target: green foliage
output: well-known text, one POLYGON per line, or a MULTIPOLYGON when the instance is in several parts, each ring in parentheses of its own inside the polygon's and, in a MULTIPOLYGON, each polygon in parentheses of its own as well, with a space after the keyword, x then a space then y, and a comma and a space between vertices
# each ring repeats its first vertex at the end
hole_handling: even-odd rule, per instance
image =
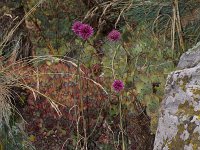
POLYGON ((137 29, 137 31, 133 32, 128 32, 130 34, 125 36, 123 35, 127 34, 128 29, 124 29, 125 31, 122 36, 125 37, 127 42, 121 41, 123 42, 118 44, 114 43, 109 43, 104 46, 105 52, 105 56, 103 62, 105 77, 113 76, 112 67, 113 67, 116 78, 122 79, 126 84, 127 91, 132 88, 136 89, 137 93, 137 100, 141 102, 143 105, 147 106, 147 112, 150 117, 152 117, 152 131, 155 132, 158 113, 159 104, 163 97, 164 87, 166 80, 166 78, 169 72, 173 71, 174 67, 173 55, 173 51, 169 49, 164 49, 158 48, 157 43, 151 36, 147 36, 147 33, 143 34, 142 31, 145 32, 149 31, 142 27, 137 29))
MULTIPOLYGON (((68 47, 69 43, 75 41, 74 36, 71 30, 71 26, 74 20, 83 17, 82 14, 83 15, 85 10, 84 5, 83 5, 79 3, 79 4, 74 0, 70 1, 66 0, 60 1, 53 0, 49 1, 44 1, 34 13, 28 20, 28 22, 32 25, 31 32, 32 41, 34 45, 38 45, 36 51, 38 55, 52 53, 50 54, 57 55, 63 55, 68 52, 68 47), (49 52, 44 52, 41 48, 49 50, 47 51, 49 52)), ((29 0, 27 3, 27 9, 30 9, 37 1, 33 0, 29 0)))
MULTIPOLYGON (((69 139, 64 147, 68 149, 82 148, 86 138, 89 146, 93 148, 110 149, 118 144, 118 146, 124 142, 128 145, 132 146, 144 144, 152 131, 154 134, 157 126, 158 113, 158 109, 164 94, 164 87, 168 73, 174 70, 179 57, 182 53, 180 39, 177 29, 173 31, 174 37, 172 42, 171 37, 173 14, 173 3, 166 1, 159 3, 155 1, 146 2, 134 1, 133 6, 126 10, 123 15, 124 19, 128 22, 126 26, 121 26, 120 31, 122 32, 121 41, 115 43, 109 41, 105 38, 101 39, 103 43, 100 47, 95 47, 94 37, 84 42, 73 34, 71 30, 71 25, 74 20, 80 20, 86 9, 73 1, 64 0, 60 1, 53 0, 44 2, 27 21, 30 26, 32 40, 36 51, 36 55, 63 55, 67 53, 69 57, 73 57, 72 62, 62 63, 66 61, 58 58, 40 62, 16 72, 19 76, 28 73, 29 79, 25 77, 22 79, 32 88, 39 85, 38 89, 45 94, 37 97, 30 90, 27 100, 29 104, 23 108, 22 114, 30 123, 26 129, 32 142, 39 147, 41 143, 47 149, 48 145, 44 144, 46 141, 57 147, 59 143, 54 144, 55 137, 63 144, 66 139, 69 139), (115 79, 121 79, 125 84, 125 89, 119 93, 114 92, 112 88, 112 84, 115 79), (48 100, 49 97, 57 103, 63 116, 58 118, 57 113, 52 107, 48 100), (149 130, 149 120, 148 116, 150 116, 151 122, 151 131, 145 131, 141 130, 142 122, 149 130), (124 140, 121 135, 125 129, 127 135, 124 140), (140 143, 134 143, 136 137, 139 139, 140 143), (85 133, 92 136, 88 139, 85 137, 85 133), (44 140, 34 143, 36 138, 44 140), (99 55, 98 50, 102 50, 103 56, 99 55), (131 27, 130 21, 136 24, 131 27), (172 48, 173 43, 177 45, 172 48), (87 127, 84 125, 87 121, 87 127), (103 109, 104 113, 100 114, 103 109), (71 110, 75 110, 72 114, 71 110)), ((192 22, 186 22, 182 32, 190 34, 184 37, 188 38, 185 45, 189 46, 199 40, 199 36, 198 17, 192 22), (197 28, 190 28, 193 23, 197 28), (191 39, 190 35, 194 35, 195 39, 191 39)), ((182 16, 187 18, 187 12, 183 8, 191 4, 191 0, 186 3, 182 0, 179 5, 182 16)), ((13 128, 15 137, 18 138, 19 145, 22 146, 24 141, 21 134, 17 129, 13 128)), ((127 1, 123 3, 112 2, 114 6, 121 8, 131 1, 127 1)), ((10 146, 14 145, 9 138, 5 136, 5 141, 10 146)), ((27 7, 30 8, 37 1, 29 0, 27 7)), ((110 12, 109 17, 116 18, 116 13, 110 12)), ((193 9, 197 8, 193 5, 191 5, 193 9)))
MULTIPOLYGON (((173 21, 174 17, 173 10, 175 6, 175 1, 169 1, 163 0, 159 1, 155 0, 156 1, 143 1, 145 2, 138 1, 134 1, 133 3, 133 7, 130 8, 125 14, 125 15, 127 19, 131 23, 135 22, 139 27, 143 24, 145 24, 156 36, 158 41, 160 41, 160 44, 165 45, 165 47, 167 47, 171 46, 174 41, 175 44, 175 48, 179 54, 177 54, 178 58, 181 54, 180 51, 181 47, 180 38, 178 34, 178 28, 180 28, 181 27, 177 27, 178 22, 176 17, 176 26, 173 32, 173 21), (171 35, 172 37, 174 33, 175 35, 175 40, 171 39, 171 35)), ((180 18, 181 25, 182 31, 184 42, 185 50, 192 47, 194 45, 200 40, 199 31, 200 31, 199 24, 200 16, 199 18, 200 6, 200 2, 197 0, 179 0, 177 5, 179 14, 177 14, 180 18)))
POLYGON ((20 125, 20 123, 15 123, 19 121, 14 120, 17 119, 13 116, 10 116, 14 118, 12 119, 10 119, 10 127, 8 127, 6 123, 3 121, 1 122, 0 135, 1 139, 0 142, 0 146, 2 146, 2 149, 5 150, 24 150, 28 149, 31 150, 35 150, 35 148, 31 145, 30 141, 31 142, 29 138, 28 140, 27 134, 19 127, 20 125), (11 126, 11 130, 10 128, 11 126))

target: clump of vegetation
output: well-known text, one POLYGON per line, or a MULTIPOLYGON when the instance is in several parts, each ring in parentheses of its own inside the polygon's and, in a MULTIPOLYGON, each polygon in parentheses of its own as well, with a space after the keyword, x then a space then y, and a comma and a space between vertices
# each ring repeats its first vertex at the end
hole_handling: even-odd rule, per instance
POLYGON ((35 0, 26 2, 20 1, 17 5, 10 2, 4 8, 8 14, 1 14, 3 19, 9 19, 9 28, 2 30, 0 49, 2 53, 0 78, 2 81, 0 85, 0 106, 2 110, 0 114, 2 134, 0 136, 7 137, 0 141, 4 148, 9 144, 9 149, 13 149, 17 146, 21 149, 117 149, 130 149, 143 150, 152 149, 154 137, 157 125, 159 103, 162 101, 166 76, 174 69, 181 54, 189 47, 199 40, 199 27, 195 27, 200 19, 196 12, 199 12, 198 1, 178 1, 169 2, 145 1, 87 1, 81 0, 81 9, 77 6, 75 1, 41 1, 35 5, 35 0), (21 11, 27 16, 20 15, 20 19, 12 29, 13 22, 12 15, 14 16, 21 11), (185 6, 190 6, 190 10, 185 10, 185 6), (29 35, 23 31, 30 31, 29 35), (192 39, 189 33, 193 34, 192 39))

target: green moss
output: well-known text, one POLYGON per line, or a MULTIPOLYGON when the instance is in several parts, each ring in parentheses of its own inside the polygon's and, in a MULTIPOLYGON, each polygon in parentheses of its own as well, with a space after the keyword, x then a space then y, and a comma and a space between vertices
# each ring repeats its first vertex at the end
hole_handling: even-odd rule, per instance
POLYGON ((200 146, 200 141, 198 139, 200 135, 198 134, 200 133, 195 132, 197 133, 193 133, 195 128, 196 128, 197 125, 193 122, 192 124, 191 122, 187 125, 189 126, 185 129, 184 126, 184 124, 179 125, 178 127, 178 131, 176 135, 171 142, 171 143, 168 144, 168 146, 169 150, 176 150, 177 148, 180 149, 184 149, 184 146, 187 145, 192 144, 194 149, 195 150, 197 150, 198 146, 200 146), (180 138, 181 134, 183 134, 184 130, 186 130, 189 132, 189 138, 186 140, 185 141, 180 138))
POLYGON ((183 78, 179 78, 177 81, 177 84, 180 84, 181 89, 184 91, 186 91, 186 84, 190 81, 191 77, 185 76, 183 78))
POLYGON ((172 140, 170 144, 169 142, 168 145, 169 150, 176 150, 177 148, 180 149, 184 149, 185 141, 183 141, 180 137, 180 136, 183 132, 185 129, 184 130, 184 125, 182 124, 178 126, 178 131, 176 135, 172 140))
MULTIPOLYGON (((178 131, 176 135, 171 142, 171 143, 168 144, 169 150, 176 150, 177 148, 180 149, 184 149, 184 146, 187 145, 192 144, 194 149, 195 150, 197 150, 200 145, 200 141, 198 140, 199 136, 200 136, 198 132, 194 133, 194 129, 198 126, 194 123, 196 122, 192 122, 188 119, 178 126, 178 131), (189 134, 189 137, 185 141, 180 138, 180 137, 183 133, 186 129, 187 130, 189 134), (187 125, 187 128, 183 127, 186 125, 187 125)), ((194 111, 194 107, 191 105, 190 105, 188 101, 185 101, 185 103, 179 105, 178 112, 176 114, 177 116, 186 115, 189 119, 189 117, 198 116, 200 113, 200 111, 194 111)))
POLYGON ((190 116, 194 116, 194 115, 198 116, 200 112, 200 111, 195 111, 193 105, 190 105, 188 101, 186 100, 184 104, 180 104, 178 108, 178 110, 176 114, 179 116, 184 114, 185 112, 185 115, 190 116))
POLYGON ((192 93, 195 95, 200 95, 200 89, 192 89, 192 93))
POLYGON ((200 147, 200 142, 199 137, 200 137, 199 133, 196 132, 196 133, 191 134, 190 136, 191 142, 189 142, 193 144, 193 146, 194 150, 195 150, 199 149, 197 148, 200 147))
POLYGON ((189 138, 185 141, 185 145, 189 145, 191 142, 191 144, 200 146, 200 141, 198 140, 199 134, 200 133, 195 132, 197 133, 194 133, 194 129, 195 129, 197 125, 193 122, 191 124, 191 121, 188 125, 187 130, 189 133, 189 138))

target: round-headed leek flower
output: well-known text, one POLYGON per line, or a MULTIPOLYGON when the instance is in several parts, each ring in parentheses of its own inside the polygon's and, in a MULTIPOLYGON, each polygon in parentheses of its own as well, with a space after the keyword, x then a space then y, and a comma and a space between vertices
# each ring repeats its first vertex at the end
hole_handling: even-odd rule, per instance
POLYGON ((113 29, 108 35, 109 42, 110 41, 114 41, 115 42, 119 40, 120 40, 121 36, 121 33, 117 30, 113 29))
POLYGON ((124 89, 124 83, 120 80, 115 80, 112 85, 113 89, 117 92, 119 92, 124 89))
POLYGON ((75 34, 79 36, 80 32, 80 27, 83 25, 82 22, 78 21, 75 21, 72 26, 72 30, 75 34))
POLYGON ((80 29, 79 36, 84 40, 86 40, 93 35, 94 31, 93 29, 90 25, 86 24, 82 24, 80 27, 80 29))

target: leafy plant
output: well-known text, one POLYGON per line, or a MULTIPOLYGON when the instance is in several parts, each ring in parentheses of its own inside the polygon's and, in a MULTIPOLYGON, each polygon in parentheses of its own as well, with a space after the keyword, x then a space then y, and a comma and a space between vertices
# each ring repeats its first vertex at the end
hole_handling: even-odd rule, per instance
MULTIPOLYGON (((36 54, 39 55, 51 54, 54 55, 63 55, 69 52, 70 51, 69 49, 70 43, 73 43, 74 36, 71 30, 71 26, 75 18, 81 18, 84 13, 85 9, 83 4, 77 4, 76 0, 70 1, 66 1, 68 0, 60 1, 55 0, 51 1, 44 1, 36 11, 27 19, 27 23, 31 33, 31 38, 34 45, 37 45, 36 50, 36 54)), ((27 10, 33 7, 37 1, 33 0, 29 0, 26 4, 28 4, 24 6, 26 6, 27 10)))
MULTIPOLYGON (((24 129, 28 135, 27 138, 14 124, 18 121, 14 118, 12 131, 18 141, 14 144, 7 132, 2 132, 4 137, 3 143, 9 144, 11 150, 15 144, 23 149, 25 139, 27 139, 38 149, 129 149, 142 150, 151 149, 157 124, 158 113, 158 109, 163 96, 165 81, 168 73, 174 70, 179 57, 185 49, 194 43, 190 36, 186 37, 190 40, 184 39, 183 33, 188 33, 191 26, 191 17, 184 8, 189 5, 195 10, 199 11, 191 1, 169 2, 164 0, 160 2, 156 1, 114 1, 92 2, 88 4, 98 3, 98 6, 88 5, 89 10, 81 24, 82 28, 78 28, 75 36, 71 30, 72 22, 76 21, 84 17, 84 13, 87 8, 80 9, 74 1, 45 1, 41 5, 30 18, 26 20, 28 28, 32 31, 31 36, 36 52, 37 56, 26 62, 18 62, 12 63, 12 59, 9 60, 6 68, 2 66, 0 74, 7 79, 4 85, 11 83, 6 91, 12 90, 17 91, 9 87, 20 88, 26 92, 20 92, 21 99, 14 98, 14 102, 9 101, 9 111, 14 107, 13 103, 21 104, 18 110, 27 122, 24 129), (115 81, 120 81, 120 84, 114 85, 115 81), (92 24, 85 24, 86 21, 92 24), (107 25, 111 25, 106 28, 103 28, 107 25), (181 16, 179 12, 183 12, 181 16), (94 25, 93 29, 90 25, 94 25)), ((36 2, 33 0, 27 1, 27 9, 36 2)), ((199 38, 198 32, 198 28, 193 33, 197 42, 199 38)), ((199 19, 196 14, 192 23, 197 25, 199 19)), ((15 113, 11 112, 6 119, 12 119, 15 113)), ((6 97, 0 91, 0 96, 6 97)), ((4 127, 4 131, 8 131, 4 127)))

